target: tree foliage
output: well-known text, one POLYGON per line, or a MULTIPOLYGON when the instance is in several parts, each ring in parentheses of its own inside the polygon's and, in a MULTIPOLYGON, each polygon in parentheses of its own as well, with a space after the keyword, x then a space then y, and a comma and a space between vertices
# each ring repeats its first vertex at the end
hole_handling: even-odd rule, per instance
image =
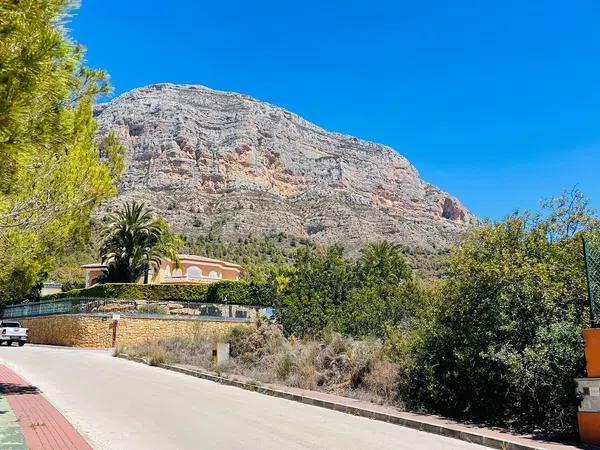
POLYGON ((67 242, 76 241, 87 235, 86 228, 92 207, 115 192, 111 177, 111 161, 100 162, 95 141, 96 125, 92 115, 93 99, 108 90, 104 72, 87 68, 82 64, 83 50, 65 35, 64 21, 74 2, 66 0, 0 1, 0 160, 0 277, 0 301, 14 300, 27 294, 42 274, 49 270, 67 242))
POLYGON ((168 224, 163 219, 153 217, 151 210, 142 203, 133 202, 124 204, 121 209, 105 217, 105 225, 101 234, 102 238, 101 255, 102 262, 107 265, 106 271, 100 282, 117 282, 130 283, 135 282, 143 276, 146 283, 149 269, 159 269, 161 262, 161 258, 168 258, 178 264, 177 251, 182 243, 180 239, 170 231, 168 224))
POLYGON ((97 284, 89 288, 75 289, 45 297, 45 299, 58 299, 84 297, 131 300, 136 300, 190 302, 223 303, 240 305, 261 306, 269 307, 273 306, 272 285, 253 281, 243 280, 236 281, 230 280, 223 280, 207 284, 193 284, 189 285, 179 284, 150 284, 128 283, 115 283, 97 284))
POLYGON ((398 327, 405 328, 415 315, 421 300, 421 291, 413 278, 412 271, 405 258, 399 245, 384 241, 368 244, 361 251, 361 255, 354 265, 353 287, 348 300, 338 312, 338 330, 352 336, 376 336, 381 338, 387 335, 388 327, 398 327))
POLYGON ((194 237, 184 237, 185 247, 186 252, 218 259, 222 259, 242 265, 244 269, 244 276, 250 277, 254 279, 267 280, 276 270, 285 270, 285 266, 293 263, 296 252, 299 248, 315 248, 315 242, 305 238, 299 238, 282 233, 270 235, 257 235, 249 234, 231 242, 224 241, 222 237, 210 232, 205 235, 194 237))
POLYGON ((539 211, 534 213, 526 212, 520 216, 531 229, 539 225, 545 230, 549 241, 553 242, 574 236, 582 231, 589 230, 594 230, 600 228, 600 220, 597 216, 595 210, 590 206, 590 202, 579 188, 576 186, 569 190, 564 190, 560 195, 547 198, 541 200, 539 211))
POLYGON ((126 148, 119 139, 114 131, 111 130, 102 141, 99 147, 100 158, 108 163, 112 180, 120 180, 125 168, 125 164, 126 148))
POLYGON ((401 326, 413 317, 421 300, 421 292, 398 245, 384 241, 367 245, 361 252, 361 256, 355 261, 344 258, 342 247, 318 248, 315 252, 308 249, 298 250, 292 272, 275 278, 275 292, 281 292, 280 308, 277 313, 286 333, 301 336, 315 336, 329 330, 359 337, 372 336, 384 338, 388 328, 401 326))
POLYGON ((403 372, 402 397, 414 406, 424 407, 440 413, 524 429, 556 433, 574 431, 577 402, 572 379, 583 374, 583 346, 581 331, 588 319, 585 303, 585 291, 580 233, 591 232, 593 227, 572 228, 574 222, 594 224, 593 217, 570 217, 573 211, 579 215, 583 205, 574 205, 566 209, 561 206, 552 209, 545 220, 530 221, 530 215, 514 215, 499 223, 489 224, 473 231, 451 257, 449 278, 420 314, 418 325, 408 338, 400 337, 391 345, 403 372))
POLYGON ((280 307, 277 312, 278 319, 287 333, 299 336, 310 335, 318 335, 332 326, 340 307, 348 300, 350 289, 349 282, 351 265, 343 256, 343 249, 337 245, 331 247, 319 247, 313 251, 306 248, 298 250, 292 272, 278 279, 279 286, 278 290, 282 292, 280 307), (284 284, 288 289, 283 289, 284 284))

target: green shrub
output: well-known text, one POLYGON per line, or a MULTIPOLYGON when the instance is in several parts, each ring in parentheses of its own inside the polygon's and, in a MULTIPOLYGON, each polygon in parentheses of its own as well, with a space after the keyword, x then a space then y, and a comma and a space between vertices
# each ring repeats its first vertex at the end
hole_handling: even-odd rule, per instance
POLYGON ((386 241, 370 243, 362 249, 357 260, 345 259, 342 247, 319 248, 315 250, 303 249, 297 252, 293 270, 278 274, 274 280, 279 299, 276 314, 278 321, 283 327, 285 334, 300 337, 316 337, 328 330, 355 337, 370 337, 385 338, 387 327, 408 326, 422 305, 422 295, 420 287, 413 277, 401 247, 386 241))
POLYGON ((65 292, 75 289, 81 289, 85 287, 85 283, 79 280, 69 280, 62 283, 62 291, 65 292))
POLYGON ((254 281, 240 280, 242 281, 221 281, 213 283, 207 286, 207 292, 205 298, 206 302, 222 303, 226 302, 232 304, 263 306, 272 306, 274 303, 274 296, 273 289, 270 284, 264 283, 258 283, 254 281))
POLYGON ((151 366, 159 366, 162 364, 166 363, 167 359, 167 354, 165 350, 160 345, 155 345, 150 349, 148 363, 151 366))
POLYGON ((168 315, 170 314, 169 309, 167 306, 156 303, 148 303, 148 304, 141 306, 138 310, 142 313, 151 314, 168 315))
POLYGON ((422 407, 445 415, 516 428, 525 431, 540 431, 552 434, 569 434, 576 430, 577 399, 573 379, 583 375, 583 345, 581 330, 588 319, 584 307, 585 290, 580 236, 569 236, 557 241, 550 239, 545 226, 528 227, 523 218, 515 217, 501 223, 476 229, 451 258, 449 278, 423 311, 417 327, 408 338, 399 337, 394 346, 402 375, 400 395, 412 407, 422 407))
POLYGON ((167 300, 192 301, 204 301, 207 289, 207 285, 162 285, 126 283, 108 283, 106 284, 99 284, 89 288, 79 289, 74 289, 67 292, 54 294, 45 298, 49 299, 79 297, 109 298, 156 301, 167 300))
POLYGON ((320 247, 315 250, 301 249, 296 253, 293 271, 275 279, 278 291, 280 291, 276 316, 286 335, 293 335, 301 337, 310 337, 323 335, 324 330, 335 328, 332 322, 338 320, 340 308, 347 302, 353 283, 351 262, 343 257, 343 247, 333 246, 328 248, 320 247))
POLYGON ((100 284, 84 289, 75 289, 65 292, 51 295, 44 298, 46 300, 79 297, 104 298, 157 301, 177 301, 222 303, 226 300, 231 304, 265 306, 273 306, 270 285, 247 281, 221 281, 206 285, 166 285, 123 283, 114 283, 100 284))

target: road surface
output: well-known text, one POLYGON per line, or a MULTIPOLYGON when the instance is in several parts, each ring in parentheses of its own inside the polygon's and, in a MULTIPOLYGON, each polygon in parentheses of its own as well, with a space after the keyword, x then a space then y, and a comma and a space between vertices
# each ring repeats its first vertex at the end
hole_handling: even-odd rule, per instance
POLYGON ((112 357, 109 351, 74 349, 27 345, 23 347, 0 347, 0 364, 7 365, 40 390, 71 422, 96 449, 284 449, 422 449, 433 450, 440 449, 475 450, 483 447, 390 424, 260 394, 112 357))

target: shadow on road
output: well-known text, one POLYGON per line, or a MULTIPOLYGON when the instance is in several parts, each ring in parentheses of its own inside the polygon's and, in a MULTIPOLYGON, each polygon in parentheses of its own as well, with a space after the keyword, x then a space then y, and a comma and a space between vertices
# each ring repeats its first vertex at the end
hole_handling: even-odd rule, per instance
POLYGON ((4 394, 5 395, 11 395, 34 394, 40 394, 41 392, 37 387, 28 385, 22 385, 10 383, 0 383, 0 395, 4 394))

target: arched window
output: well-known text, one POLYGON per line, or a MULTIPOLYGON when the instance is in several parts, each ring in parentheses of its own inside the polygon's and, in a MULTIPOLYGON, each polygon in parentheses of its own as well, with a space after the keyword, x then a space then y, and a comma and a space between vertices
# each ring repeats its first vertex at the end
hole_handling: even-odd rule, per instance
POLYGON ((182 277, 182 270, 180 269, 175 269, 172 273, 172 277, 182 277))
POLYGON ((201 269, 196 266, 190 266, 187 270, 187 274, 188 278, 199 279, 202 277, 202 273, 201 269))
POLYGON ((217 279, 219 278, 219 274, 215 271, 210 271, 209 276, 209 278, 213 279, 217 279))
POLYGON ((171 269, 170 265, 168 265, 165 267, 164 276, 167 277, 171 277, 171 269))

